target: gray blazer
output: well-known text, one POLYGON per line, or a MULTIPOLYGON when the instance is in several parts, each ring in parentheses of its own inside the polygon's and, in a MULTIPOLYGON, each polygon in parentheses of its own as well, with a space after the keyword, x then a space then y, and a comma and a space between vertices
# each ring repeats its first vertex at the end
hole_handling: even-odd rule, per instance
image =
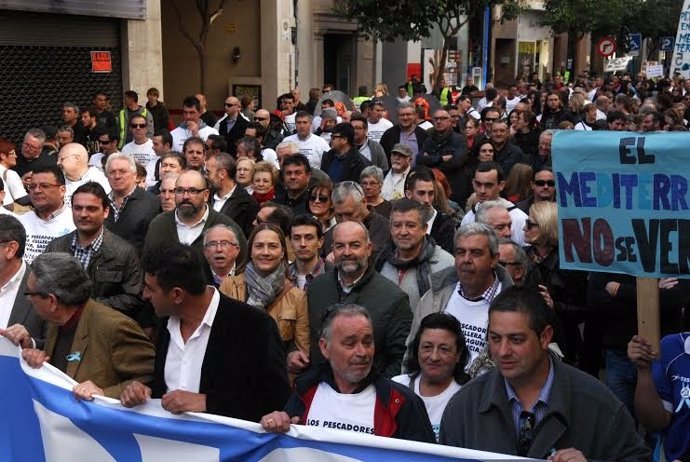
POLYGON ((46 322, 39 317, 36 313, 28 299, 24 294, 28 290, 26 282, 30 273, 30 269, 27 264, 26 271, 21 281, 8 322, 8 326, 16 324, 22 324, 27 330, 36 343, 37 348, 41 349, 44 343, 46 330, 46 322))

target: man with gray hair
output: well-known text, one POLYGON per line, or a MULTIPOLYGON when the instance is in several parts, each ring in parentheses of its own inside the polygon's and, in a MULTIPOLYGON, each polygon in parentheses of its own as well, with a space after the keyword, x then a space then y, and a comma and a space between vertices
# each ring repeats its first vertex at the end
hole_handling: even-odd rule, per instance
MULTIPOLYGON (((513 241, 508 237, 503 237, 499 239, 499 264, 505 268, 510 275, 514 285, 518 286, 525 285, 530 278, 532 268, 529 260, 523 248, 513 241)), ((536 287, 536 283, 533 285, 536 287)))
POLYGON ((79 383, 72 389, 78 399, 91 400, 95 394, 118 399, 128 381, 135 380, 149 382, 153 379, 154 359, 154 348, 135 321, 121 313, 103 305, 90 298, 91 283, 80 262, 69 254, 59 252, 42 254, 34 260, 26 284, 26 293, 39 316, 49 322, 44 349, 27 348, 31 340, 25 336, 17 339, 17 343, 25 347, 22 354, 28 365, 37 368, 47 361, 79 383))
POLYGON ((28 181, 34 168, 50 165, 55 165, 57 159, 53 156, 49 156, 48 151, 44 152, 44 145, 46 141, 46 135, 44 131, 38 128, 32 128, 25 134, 21 149, 21 154, 17 159, 17 165, 13 168, 21 178, 25 186, 28 186, 28 181))
MULTIPOLYGON (((332 250, 336 268, 319 276, 312 281, 307 292, 310 324, 310 338, 311 350, 309 360, 314 367, 325 361, 318 346, 320 336, 319 327, 330 306, 336 303, 356 303, 368 309, 372 319, 374 338, 377 348, 374 358, 374 365, 384 376, 391 377, 399 374, 405 349, 405 340, 408 334, 412 316, 408 296, 394 283, 383 277, 369 262, 373 249, 366 227, 361 222, 345 221, 334 226, 332 250)), ((300 364, 294 364, 290 355, 288 361, 288 369, 295 373, 300 364)))
MULTIPOLYGON (((353 181, 343 181, 335 186, 331 194, 334 210, 334 215, 337 223, 348 221, 355 221, 363 224, 368 231, 374 252, 378 253, 386 244, 390 238, 389 222, 386 218, 379 214, 371 207, 367 206, 365 196, 362 187, 357 183, 353 181)), ((333 233, 333 227, 325 235, 323 252, 328 253, 331 249, 333 233)))
POLYGON ((283 141, 291 141, 295 143, 299 146, 300 153, 306 156, 312 168, 320 168, 323 154, 331 149, 327 141, 311 132, 311 128, 312 116, 308 113, 304 111, 300 111, 295 116, 296 134, 285 137, 283 141))
POLYGON ((470 358, 466 370, 470 375, 475 376, 484 371, 490 362, 487 346, 488 308, 494 297, 504 289, 513 285, 510 276, 504 268, 498 264, 499 255, 498 238, 492 229, 481 223, 471 223, 462 226, 456 231, 454 239, 455 247, 455 265, 432 275, 430 289, 422 298, 414 314, 412 328, 406 344, 411 345, 423 318, 429 314, 437 312, 446 312, 456 317, 460 323, 467 342, 470 358))
POLYGON ((136 165, 134 159, 126 154, 116 153, 109 156, 105 166, 106 174, 112 189, 109 195, 111 208, 105 225, 110 231, 124 239, 134 246, 140 255, 142 250, 149 224, 160 211, 160 205, 158 199, 152 194, 136 185, 136 165))
POLYGON ((204 231, 203 236, 203 252, 212 274, 214 287, 219 287, 226 277, 233 276, 242 269, 237 267, 237 261, 240 251, 240 245, 235 230, 230 226, 223 224, 217 224, 204 231))
POLYGON ((491 200, 480 203, 477 207, 477 211, 475 215, 475 222, 484 224, 491 228, 499 238, 511 238, 511 232, 512 220, 508 210, 504 203, 498 200, 491 200))
POLYGON ((357 433, 434 443, 435 437, 423 404, 410 388, 396 383, 373 370, 375 352, 378 347, 375 341, 372 319, 367 310, 356 303, 328 306, 319 337, 319 349, 328 362, 298 378, 295 390, 285 407, 285 411, 276 411, 262 417, 260 422, 265 430, 275 432, 288 432, 292 423, 325 428, 334 428, 357 433))

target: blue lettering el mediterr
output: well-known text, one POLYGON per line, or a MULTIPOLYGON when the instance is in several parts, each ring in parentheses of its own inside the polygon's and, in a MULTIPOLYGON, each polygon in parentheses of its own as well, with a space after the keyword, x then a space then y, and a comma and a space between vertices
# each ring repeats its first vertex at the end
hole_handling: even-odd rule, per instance
POLYGON ((557 185, 559 205, 563 207, 590 208, 609 208, 631 210, 677 211, 690 209, 688 198, 689 185, 686 177, 682 175, 658 173, 651 174, 621 173, 585 172, 572 172, 569 179, 562 173, 557 173, 557 185))

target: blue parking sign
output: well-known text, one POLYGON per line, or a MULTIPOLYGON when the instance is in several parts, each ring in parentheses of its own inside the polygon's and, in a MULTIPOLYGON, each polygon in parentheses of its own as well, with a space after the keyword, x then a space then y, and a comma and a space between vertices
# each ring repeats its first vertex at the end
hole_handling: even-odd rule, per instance
POLYGON ((674 41, 675 41, 674 37, 670 36, 660 37, 660 47, 661 51, 668 52, 673 52, 674 48, 674 41))

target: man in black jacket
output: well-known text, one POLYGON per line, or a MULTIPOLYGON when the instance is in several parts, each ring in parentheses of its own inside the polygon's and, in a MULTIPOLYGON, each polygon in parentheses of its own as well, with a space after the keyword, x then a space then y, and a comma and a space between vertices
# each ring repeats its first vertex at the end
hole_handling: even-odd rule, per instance
POLYGON ((321 170, 327 174, 331 179, 333 183, 338 183, 344 181, 353 181, 357 182, 363 169, 372 163, 363 156, 355 146, 354 139, 354 128, 348 123, 341 123, 336 125, 333 129, 331 137, 331 150, 323 154, 321 162, 321 170))
POLYGON ((97 301, 132 317, 136 317, 143 304, 141 294, 143 286, 142 274, 137 252, 131 244, 106 229, 104 223, 110 211, 109 199, 102 186, 95 182, 88 182, 76 189, 72 197, 72 215, 76 230, 50 242, 45 252, 64 252, 75 256, 80 262, 91 280, 91 297, 97 301))
POLYGON ((107 177, 112 189, 109 196, 111 209, 107 217, 106 226, 110 231, 119 236, 134 246, 138 253, 141 254, 149 224, 160 212, 160 202, 154 195, 142 189, 136 185, 136 166, 132 157, 125 154, 117 153, 109 156, 105 167, 107 177))
POLYGON ((399 143, 407 145, 410 149, 412 153, 412 159, 415 159, 418 153, 422 151, 423 145, 428 136, 427 132, 415 124, 415 109, 413 104, 408 102, 400 104, 397 109, 398 123, 384 132, 381 138, 380 143, 386 153, 388 164, 391 165, 390 155, 395 145, 399 143))
POLYGON ((121 395, 123 405, 131 407, 145 403, 149 398, 162 398, 161 406, 171 413, 192 412, 205 412, 257 422, 266 413, 283 407, 290 392, 285 364, 285 352, 274 320, 265 312, 222 295, 215 288, 207 286, 201 261, 190 247, 179 244, 173 244, 161 253, 149 254, 144 262, 145 280, 144 296, 151 301, 158 316, 167 318, 159 327, 152 389, 136 381, 130 384, 121 395))
POLYGON ((244 188, 235 182, 236 168, 236 161, 228 153, 218 153, 210 156, 206 161, 206 176, 214 191, 209 202, 214 210, 231 218, 240 226, 246 237, 251 233, 252 223, 259 209, 259 204, 244 188))

